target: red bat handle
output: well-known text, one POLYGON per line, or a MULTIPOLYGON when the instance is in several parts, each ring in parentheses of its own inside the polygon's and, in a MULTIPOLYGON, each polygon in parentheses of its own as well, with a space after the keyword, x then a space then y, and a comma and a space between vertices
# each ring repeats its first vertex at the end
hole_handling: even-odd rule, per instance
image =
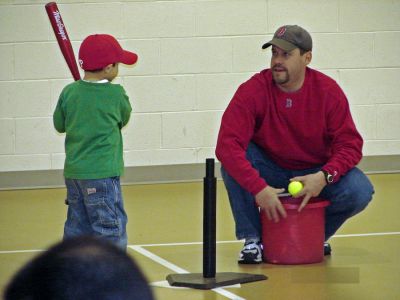
POLYGON ((59 46, 74 79, 76 81, 80 79, 80 74, 76 62, 72 46, 60 13, 56 3, 54 2, 50 2, 45 5, 46 10, 59 46))

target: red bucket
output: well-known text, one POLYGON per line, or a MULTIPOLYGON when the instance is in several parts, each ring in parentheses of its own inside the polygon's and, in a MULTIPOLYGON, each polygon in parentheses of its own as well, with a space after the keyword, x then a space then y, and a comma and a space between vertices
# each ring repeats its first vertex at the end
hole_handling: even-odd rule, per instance
POLYGON ((304 264, 317 263, 322 261, 324 257, 324 249, 325 207, 329 205, 329 201, 318 198, 312 198, 299 214, 298 209, 303 198, 284 197, 280 199, 286 211, 287 215, 286 219, 281 219, 278 223, 268 220, 265 211, 261 209, 262 239, 263 249, 263 258, 266 262, 274 264, 304 264))

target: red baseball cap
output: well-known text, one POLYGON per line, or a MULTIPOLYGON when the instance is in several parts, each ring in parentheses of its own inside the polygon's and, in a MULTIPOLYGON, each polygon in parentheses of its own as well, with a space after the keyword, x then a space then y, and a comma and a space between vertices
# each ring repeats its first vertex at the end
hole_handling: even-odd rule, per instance
POLYGON ((83 40, 79 50, 79 63, 82 69, 87 71, 101 69, 105 67, 110 64, 117 63, 122 63, 128 65, 132 65, 136 62, 138 58, 137 54, 123 49, 118 42, 113 36, 105 34, 95 34, 89 36, 83 40))

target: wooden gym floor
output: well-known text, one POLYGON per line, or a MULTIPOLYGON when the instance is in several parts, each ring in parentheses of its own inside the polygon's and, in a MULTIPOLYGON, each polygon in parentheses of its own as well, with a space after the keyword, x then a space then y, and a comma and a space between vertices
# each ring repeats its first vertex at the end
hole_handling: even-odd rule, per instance
MULTIPOLYGON (((222 182, 218 182, 217 213, 217 272, 241 272, 267 275, 269 280, 210 290, 201 290, 169 288, 165 280, 168 274, 188 272, 193 273, 202 273, 202 182, 188 183, 124 186, 123 191, 126 209, 129 217, 128 230, 130 246, 128 252, 142 268, 153 288, 156 298, 160 300, 180 299, 203 300, 244 299, 342 299, 377 299, 381 300, 400 299, 400 201, 397 190, 399 188, 400 174, 378 174, 370 176, 376 190, 373 201, 364 212, 348 221, 330 241, 333 249, 332 256, 317 264, 290 266, 264 264, 253 266, 241 266, 236 263, 237 256, 242 246, 242 241, 235 241, 233 222, 226 193, 222 182)), ((40 251, 61 239, 66 211, 64 203, 65 188, 30 190, 0 191, 0 293, 14 272, 40 251)))

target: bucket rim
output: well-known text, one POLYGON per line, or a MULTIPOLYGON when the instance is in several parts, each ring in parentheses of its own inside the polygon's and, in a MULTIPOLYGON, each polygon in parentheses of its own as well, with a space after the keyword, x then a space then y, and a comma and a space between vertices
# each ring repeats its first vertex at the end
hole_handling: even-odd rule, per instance
MULTIPOLYGON (((303 209, 308 209, 323 208, 329 205, 331 203, 327 200, 323 200, 319 201, 308 203, 306 205, 303 209)), ((285 209, 298 209, 301 203, 282 203, 285 209)))

